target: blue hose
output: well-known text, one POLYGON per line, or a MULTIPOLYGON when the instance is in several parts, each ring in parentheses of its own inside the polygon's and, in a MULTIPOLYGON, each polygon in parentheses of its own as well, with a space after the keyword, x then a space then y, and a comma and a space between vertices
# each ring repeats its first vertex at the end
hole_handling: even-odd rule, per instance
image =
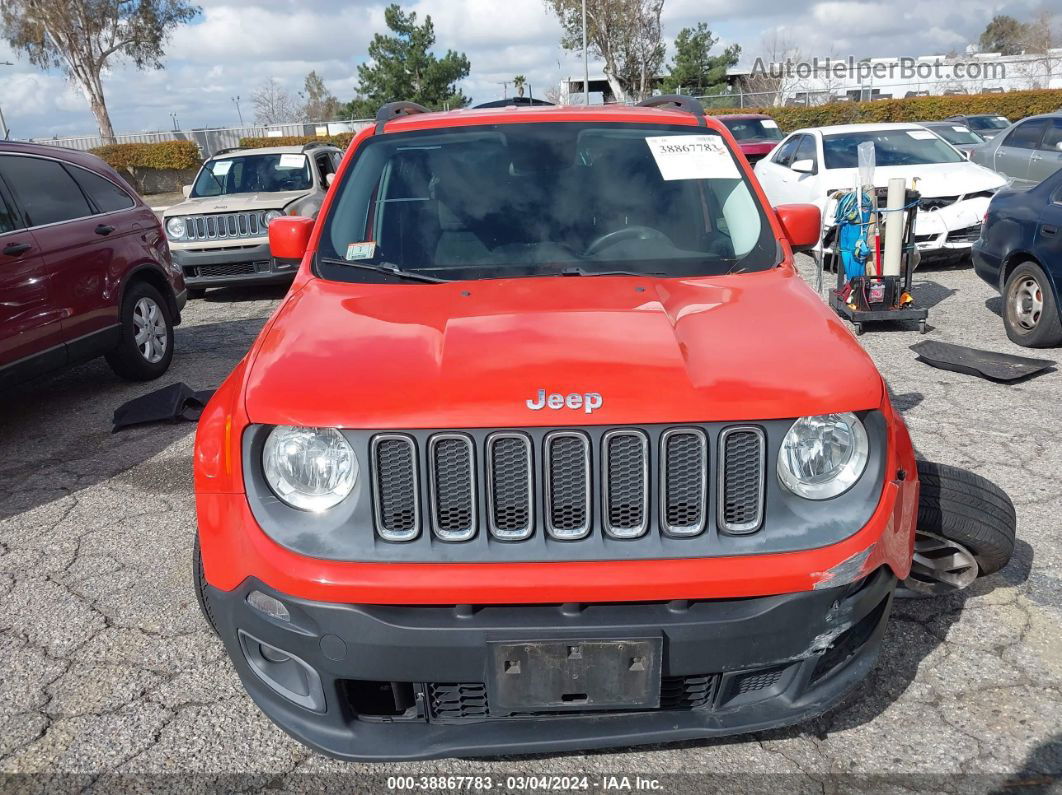
POLYGON ((868 238, 872 199, 870 193, 846 193, 838 200, 835 215, 835 221, 838 229, 836 246, 841 257, 847 282, 865 274, 865 265, 871 254, 870 242, 868 238))

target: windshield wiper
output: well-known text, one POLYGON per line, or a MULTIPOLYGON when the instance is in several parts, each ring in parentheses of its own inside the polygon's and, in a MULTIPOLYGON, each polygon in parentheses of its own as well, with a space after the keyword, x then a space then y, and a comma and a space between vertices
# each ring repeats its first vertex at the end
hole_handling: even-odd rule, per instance
POLYGON ((604 271, 589 271, 577 266, 567 267, 554 274, 543 274, 547 275, 576 276, 633 276, 637 277, 650 276, 666 276, 667 274, 663 272, 645 271, 610 270, 604 271))
POLYGON ((329 257, 322 257, 321 261, 333 264, 349 267, 372 271, 389 275, 402 279, 430 283, 445 283, 451 281, 420 273, 401 269, 396 265, 386 262, 372 263, 347 260, 329 257))

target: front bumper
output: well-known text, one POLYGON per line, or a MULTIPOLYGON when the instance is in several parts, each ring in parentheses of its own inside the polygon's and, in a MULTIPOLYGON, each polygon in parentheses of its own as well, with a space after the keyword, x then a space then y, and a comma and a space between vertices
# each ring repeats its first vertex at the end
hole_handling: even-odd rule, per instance
POLYGON ((206 585, 206 598, 220 634, 250 696, 269 717, 298 740, 331 756, 352 760, 415 759, 451 756, 554 752, 722 736, 797 723, 829 710, 869 672, 875 662, 897 579, 885 565, 859 581, 839 587, 755 598, 606 604, 454 606, 382 606, 335 604, 286 597, 251 578, 229 592, 206 585), (502 716, 491 709, 491 642, 616 640, 659 637, 662 645, 660 707, 641 710, 604 711, 572 710, 502 716), (283 601, 292 620, 274 619, 249 606, 246 598, 255 589, 283 601), (279 651, 298 661, 276 662, 279 651))
POLYGON ((245 245, 212 249, 190 249, 170 248, 174 263, 181 268, 187 287, 197 289, 254 284, 282 284, 292 281, 300 263, 296 260, 280 260, 271 256, 268 242, 253 242, 245 245))

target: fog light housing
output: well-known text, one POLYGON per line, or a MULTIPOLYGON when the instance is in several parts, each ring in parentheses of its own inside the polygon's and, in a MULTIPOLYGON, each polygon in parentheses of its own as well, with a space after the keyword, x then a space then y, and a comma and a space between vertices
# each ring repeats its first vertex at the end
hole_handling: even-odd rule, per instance
POLYGON ((282 602, 273 597, 256 590, 248 595, 246 600, 251 607, 273 619, 289 622, 291 618, 288 610, 282 602))

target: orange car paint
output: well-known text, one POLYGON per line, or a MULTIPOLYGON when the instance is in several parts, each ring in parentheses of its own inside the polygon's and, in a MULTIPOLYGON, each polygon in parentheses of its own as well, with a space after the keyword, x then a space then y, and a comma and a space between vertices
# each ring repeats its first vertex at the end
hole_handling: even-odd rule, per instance
MULTIPOLYGON (((754 596, 810 590, 831 578, 830 570, 870 548, 862 572, 887 565, 902 579, 910 568, 918 492, 913 449, 903 421, 891 407, 882 379, 856 339, 796 274, 790 242, 774 212, 766 214, 784 257, 776 269, 730 276, 675 279, 628 277, 498 279, 433 285, 336 283, 316 278, 309 267, 322 230, 315 225, 291 290, 246 356, 215 395, 201 418, 195 456, 198 519, 205 575, 211 586, 230 591, 249 575, 290 596, 344 603, 407 604, 595 602, 754 596), (249 423, 380 429, 602 425, 761 420, 880 408, 889 424, 887 479, 877 508, 868 524, 840 544, 799 552, 733 557, 582 563, 385 564, 318 560, 295 554, 274 543, 257 526, 243 493, 240 438, 249 423), (605 403, 591 415, 575 408, 531 413, 523 404, 540 390, 603 393, 605 403)), ((549 107, 414 115, 387 123, 388 131, 484 124, 591 120, 696 125, 690 114, 660 110, 549 107)), ((301 219, 281 219, 273 223, 284 254, 298 257, 307 226, 301 219)), ((370 127, 354 139, 334 181, 339 185, 359 144, 374 133, 370 127)), ((762 206, 770 205, 746 162, 739 160, 762 206)), ((793 236, 805 235, 809 219, 797 211, 793 236)), ((710 118, 706 123, 737 149, 730 132, 710 118)), ((330 190, 318 217, 326 218, 335 190, 330 190)))

